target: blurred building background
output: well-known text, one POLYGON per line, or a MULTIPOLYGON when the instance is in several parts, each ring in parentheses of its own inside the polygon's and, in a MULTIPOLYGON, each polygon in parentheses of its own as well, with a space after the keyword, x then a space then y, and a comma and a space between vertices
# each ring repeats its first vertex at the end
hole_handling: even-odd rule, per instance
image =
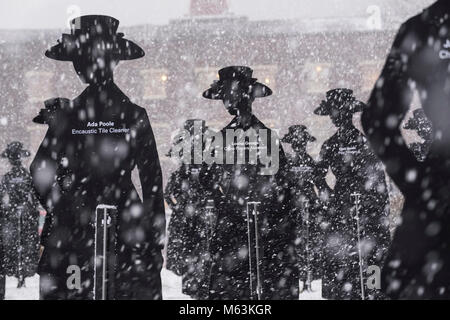
MULTIPOLYGON (((186 15, 163 25, 146 24, 119 28, 128 38, 140 44, 146 51, 146 58, 120 64, 116 73, 116 83, 137 104, 147 109, 156 138, 166 181, 168 176, 175 166, 165 155, 170 147, 171 136, 188 118, 202 118, 211 127, 219 129, 226 125, 231 119, 220 102, 203 99, 200 94, 218 77, 217 70, 227 65, 248 65, 254 69, 254 76, 273 89, 274 95, 268 98, 256 100, 253 111, 267 125, 283 135, 291 124, 305 124, 319 140, 310 149, 313 156, 317 155, 321 145, 335 130, 328 118, 315 116, 312 112, 324 97, 326 90, 337 87, 347 87, 353 89, 360 100, 366 101, 380 72, 397 30, 401 22, 432 1, 352 0, 335 0, 309 1, 304 13, 300 13, 296 19, 252 20, 238 13, 236 1, 231 7, 227 0, 191 0, 186 15)), ((34 154, 45 133, 46 127, 32 123, 32 118, 36 115, 46 99, 59 96, 75 98, 84 88, 76 76, 70 63, 55 61, 45 58, 44 53, 67 29, 21 30, 0 30, 0 147, 19 138, 34 154)), ((7 162, 0 161, 0 175, 7 169, 7 162)))

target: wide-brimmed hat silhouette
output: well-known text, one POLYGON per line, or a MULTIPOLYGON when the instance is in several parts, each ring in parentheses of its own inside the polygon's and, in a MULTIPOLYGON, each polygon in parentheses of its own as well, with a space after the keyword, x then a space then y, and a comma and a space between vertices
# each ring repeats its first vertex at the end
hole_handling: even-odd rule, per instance
POLYGON ((309 133, 306 126, 302 125, 295 125, 289 127, 288 132, 281 140, 281 142, 291 144, 295 142, 304 142, 302 141, 312 142, 316 141, 316 138, 309 133))
POLYGON ((314 114, 323 116, 330 115, 332 109, 336 109, 340 111, 348 114, 352 114, 363 111, 366 106, 363 102, 356 100, 351 89, 340 88, 331 90, 326 93, 326 100, 321 102, 320 106, 314 110, 314 114))
MULTIPOLYGON (((190 120, 186 120, 184 124, 183 129, 189 132, 192 139, 195 133, 195 126, 200 124, 201 128, 201 132, 204 133, 208 130, 205 120, 197 119, 188 119, 190 120)), ((184 136, 177 134, 173 139, 172 143, 172 147, 166 155, 168 157, 172 157, 173 155, 173 146, 175 146, 183 142, 184 142, 184 136)), ((182 153, 182 151, 179 152, 182 153)), ((179 155, 182 156, 182 154, 179 155)))
POLYGON ((406 123, 403 128, 407 130, 427 130, 431 131, 432 126, 430 121, 425 114, 425 112, 421 109, 415 109, 413 113, 413 117, 409 119, 406 123))
POLYGON ((57 115, 58 111, 67 112, 66 109, 69 109, 71 106, 71 100, 64 98, 53 98, 45 101, 44 100, 45 108, 40 110, 39 114, 32 120, 34 123, 41 124, 51 124, 57 121, 57 115))
POLYGON ((244 66, 230 66, 219 70, 219 81, 214 81, 210 88, 203 93, 204 98, 216 100, 222 100, 230 83, 236 83, 241 88, 247 91, 248 94, 256 98, 266 97, 272 95, 272 90, 264 84, 257 82, 257 78, 253 78, 253 71, 251 68, 244 66))
POLYGON ((4 159, 5 158, 13 160, 17 160, 24 157, 29 157, 31 153, 27 150, 23 149, 23 145, 21 142, 15 141, 10 143, 9 143, 6 148, 2 153, 1 155, 4 159))
POLYGON ((45 55, 49 58, 61 61, 73 61, 83 55, 94 55, 111 57, 117 60, 131 60, 140 58, 145 55, 143 49, 133 42, 124 38, 124 33, 116 33, 120 22, 113 17, 100 15, 87 15, 75 18, 71 22, 71 34, 63 34, 62 39, 58 40, 58 44, 46 51, 45 55))

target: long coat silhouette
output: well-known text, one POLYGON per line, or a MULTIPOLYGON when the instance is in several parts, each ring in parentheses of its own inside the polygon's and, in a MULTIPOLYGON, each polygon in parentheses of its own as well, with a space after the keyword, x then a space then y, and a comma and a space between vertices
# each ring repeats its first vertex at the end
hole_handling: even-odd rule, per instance
POLYGON ((0 300, 4 300, 5 296, 6 286, 6 277, 4 271, 3 261, 4 255, 3 242, 2 235, 0 235, 0 300))
POLYGON ((3 261, 4 257, 3 238, 1 234, 0 235, 0 300, 4 300, 5 296, 6 286, 6 276, 4 270, 3 261))
POLYGON ((100 204, 117 206, 117 266, 115 274, 115 299, 162 299, 160 272, 162 265, 162 247, 165 228, 165 217, 161 170, 154 135, 145 109, 133 104, 113 82, 113 68, 119 60, 140 58, 144 55, 143 51, 133 43, 124 39, 122 34, 115 34, 119 23, 114 18, 103 16, 83 16, 72 21, 72 35, 63 35, 63 41, 45 53, 49 57, 61 60, 72 60, 80 78, 90 85, 75 100, 57 99, 45 102, 47 106, 34 121, 48 124, 49 128, 31 166, 34 185, 39 193, 41 202, 48 212, 43 230, 41 244, 45 247, 40 263, 39 270, 41 277, 41 298, 46 299, 91 299, 93 284, 92 278, 94 262, 94 227, 96 206, 100 204), (68 277, 67 268, 73 264, 81 269, 81 290, 69 290, 66 283, 68 277), (142 188, 142 200, 131 180, 131 173, 134 168, 138 170, 142 188), (99 41, 106 45, 95 47, 99 50, 89 50, 99 41), (79 37, 89 35, 88 41, 79 42, 79 37), (105 64, 98 65, 101 59, 105 64))
MULTIPOLYGON (((255 255, 252 243, 249 248, 248 234, 247 205, 251 202, 261 202, 257 208, 259 216, 260 240, 262 247, 261 265, 262 299, 298 299, 298 289, 299 283, 295 249, 295 218, 291 216, 289 194, 284 188, 284 172, 287 160, 279 141, 272 145, 271 138, 274 133, 252 114, 251 105, 255 98, 268 96, 272 91, 252 78, 252 69, 245 67, 228 67, 219 71, 220 80, 216 82, 202 95, 206 98, 223 100, 228 112, 236 117, 218 133, 222 138, 223 164, 215 163, 202 173, 205 182, 216 188, 217 208, 217 223, 211 246, 212 262, 210 286, 210 299, 255 299, 255 294, 251 292, 249 254, 255 255), (279 153, 279 169, 275 174, 263 175, 261 170, 264 166, 259 160, 255 163, 250 163, 249 153, 258 150, 269 155, 279 153), (261 141, 253 145, 248 139, 245 144, 237 138, 227 141, 227 131, 237 132, 241 130, 238 135, 244 135, 251 129, 260 132, 266 130, 268 137, 266 144, 261 141), (241 165, 237 163, 237 153, 243 151, 246 159, 241 165), (225 158, 234 152, 234 161, 228 163, 225 158)), ((252 267, 252 287, 256 286, 255 272, 252 267)), ((252 259, 254 267, 256 262, 252 259)))
POLYGON ((12 166, 11 170, 5 174, 0 183, 0 214, 4 252, 3 264, 6 275, 16 277, 19 281, 18 287, 24 286, 25 278, 34 275, 37 271, 37 267, 39 256, 39 234, 38 230, 39 216, 39 203, 32 183, 31 174, 21 165, 21 158, 31 154, 27 151, 22 149, 22 144, 19 142, 14 142, 9 145, 2 155, 4 158, 8 158, 12 166))
MULTIPOLYGON (((182 292, 196 299, 207 299, 209 295, 210 248, 213 225, 216 219, 214 205, 213 192, 204 187, 200 180, 200 172, 203 165, 192 163, 182 163, 178 169, 172 173, 165 189, 165 198, 172 211, 168 229, 167 259, 166 264, 167 269, 182 277, 182 292)), ((207 130, 204 121, 198 120, 188 120, 185 124, 185 129, 190 132, 191 141, 195 144, 194 139, 203 139, 202 135, 193 137, 194 126, 197 122, 201 124, 202 134, 207 130)), ((171 151, 168 156, 173 156, 171 151)), ((180 143, 185 141, 175 141, 180 143)))
POLYGON ((449 206, 450 200, 450 156, 449 151, 450 125, 450 93, 448 89, 450 64, 450 5, 446 0, 436 2, 420 14, 410 19, 401 26, 388 57, 379 81, 374 89, 369 102, 369 107, 363 114, 363 126, 375 151, 385 164, 387 171, 405 197, 405 202, 401 218, 401 224, 397 227, 382 274, 382 288, 391 298, 420 299, 450 299, 450 258, 449 254, 450 234, 449 206), (415 90, 418 91, 424 113, 431 122, 434 135, 428 155, 420 162, 408 148, 400 130, 400 125, 411 104, 415 90))
POLYGON ((323 144, 318 165, 324 178, 330 167, 336 179, 335 188, 330 190, 324 179, 320 187, 324 196, 328 192, 328 209, 324 219, 325 228, 324 247, 324 264, 323 297, 331 299, 360 299, 362 294, 361 283, 360 261, 358 248, 361 248, 361 255, 363 262, 363 275, 366 297, 375 298, 381 297, 376 289, 370 290, 365 286, 368 266, 382 266, 390 240, 388 210, 389 199, 384 170, 381 163, 376 157, 362 133, 353 126, 351 117, 354 113, 362 110, 364 106, 361 102, 356 101, 351 90, 345 89, 337 89, 327 92, 327 98, 315 112, 319 115, 330 115, 334 124, 338 127, 337 132, 323 144), (359 208, 360 242, 358 242, 358 232, 356 204, 354 194, 359 194, 359 208))
POLYGON ((306 148, 308 143, 316 141, 315 137, 311 136, 304 125, 296 125, 289 128, 289 133, 284 136, 281 141, 291 145, 294 152, 294 155, 288 155, 287 187, 291 190, 291 199, 293 203, 292 207, 297 218, 298 230, 298 242, 300 278, 306 285, 308 280, 322 279, 322 246, 323 234, 321 226, 322 224, 323 208, 315 189, 315 184, 318 176, 317 171, 317 164, 307 152, 306 148))

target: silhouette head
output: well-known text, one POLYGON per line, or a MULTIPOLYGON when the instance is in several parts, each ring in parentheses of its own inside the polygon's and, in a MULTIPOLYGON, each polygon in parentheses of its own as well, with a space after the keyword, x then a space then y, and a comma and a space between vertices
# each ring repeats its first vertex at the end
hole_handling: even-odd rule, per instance
POLYGON ((284 143, 291 144, 293 150, 298 151, 305 151, 306 147, 309 142, 315 142, 316 138, 311 135, 308 131, 306 126, 302 125, 296 125, 289 127, 288 133, 280 140, 284 143))
POLYGON ((352 125, 352 120, 355 113, 363 111, 365 107, 364 103, 355 99, 353 95, 353 91, 349 89, 334 89, 326 92, 326 100, 322 101, 320 105, 314 112, 317 115, 326 116, 330 116, 333 123, 336 127, 344 127, 352 125))
POLYGON ((113 78, 113 72, 119 61, 137 59, 145 55, 144 50, 131 41, 125 39, 123 33, 116 33, 120 22, 113 17, 97 15, 89 15, 76 18, 71 21, 71 34, 62 34, 62 39, 58 40, 58 44, 52 47, 45 53, 48 58, 61 61, 71 61, 78 75, 83 82, 90 84, 102 83, 113 78))
POLYGON ((214 82, 209 89, 202 94, 204 98, 216 100, 222 100, 228 112, 232 115, 236 115, 243 112, 251 112, 251 106, 255 98, 266 97, 272 95, 272 90, 268 87, 258 82, 256 78, 253 78, 253 71, 251 68, 243 66, 231 66, 219 70, 219 80, 214 82))
POLYGON ((406 123, 403 128, 407 130, 415 130, 421 138, 427 141, 431 139, 432 139, 432 125, 430 121, 425 114, 425 112, 421 109, 416 109, 413 113, 413 117, 409 119, 406 123))
POLYGON ((9 143, 4 151, 2 152, 1 157, 4 158, 8 159, 11 164, 14 165, 20 165, 21 163, 21 159, 24 157, 28 157, 30 156, 30 152, 26 150, 23 149, 23 145, 21 142, 15 141, 10 143, 9 143))

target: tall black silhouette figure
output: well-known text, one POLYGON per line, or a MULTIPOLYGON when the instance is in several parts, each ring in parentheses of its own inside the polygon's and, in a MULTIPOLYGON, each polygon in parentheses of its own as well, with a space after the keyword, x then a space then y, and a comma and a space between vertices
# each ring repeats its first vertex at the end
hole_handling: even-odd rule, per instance
POLYGON ((46 101, 46 107, 34 121, 47 124, 49 128, 31 166, 33 181, 41 202, 48 212, 42 236, 43 255, 40 262, 41 295, 42 299, 92 299, 92 283, 95 210, 99 203, 118 207, 117 226, 117 269, 115 273, 115 299, 161 299, 161 288, 162 246, 165 229, 165 217, 161 170, 154 135, 145 109, 133 104, 129 99, 114 83, 113 72, 120 60, 130 60, 144 57, 144 50, 117 32, 119 21, 109 16, 83 16, 73 20, 71 34, 64 34, 58 44, 46 52, 47 57, 63 61, 72 61, 78 75, 88 86, 82 94, 73 100, 57 99, 46 101), (141 200, 131 180, 131 173, 134 168, 138 169, 144 198, 141 200), (81 269, 81 288, 76 288, 77 273, 73 270, 73 265, 81 269), (71 265, 72 274, 67 273, 71 265))
POLYGON ((296 266, 295 241, 295 220, 289 209, 289 191, 283 188, 285 183, 284 179, 287 162, 284 152, 278 140, 272 145, 271 138, 275 133, 268 129, 252 112, 252 105, 255 98, 271 96, 272 91, 252 77, 253 70, 247 67, 234 66, 224 68, 219 71, 219 78, 202 96, 208 99, 222 100, 227 110, 234 118, 220 133, 224 144, 219 147, 223 150, 223 164, 215 163, 202 173, 206 185, 210 184, 216 191, 220 200, 216 205, 218 213, 218 219, 212 245, 213 264, 211 270, 210 299, 298 299, 298 291, 299 281, 296 266), (260 159, 252 163, 249 156, 252 151, 259 151, 270 155, 279 154, 279 170, 271 175, 262 175, 261 169, 265 166, 260 159), (244 136, 252 129, 262 134, 262 129, 267 130, 268 138, 267 143, 260 141, 253 143, 244 136), (257 215, 259 250, 255 249, 255 240, 254 231, 255 213, 257 215), (236 133, 247 142, 236 138, 227 141, 227 132, 236 133), (239 150, 245 154, 245 161, 238 165, 237 156, 239 150), (234 160, 230 163, 224 158, 231 153, 234 160))
MULTIPOLYGON (((6 283, 6 279, 3 259, 4 261, 4 256, 3 237, 1 233, 0 234, 0 300, 4 300, 5 299, 6 283)), ((2 227, 1 225, 0 223, 0 227, 2 227)))
POLYGON ((9 144, 1 156, 9 160, 11 166, 11 170, 5 174, 0 184, 0 217, 2 226, 1 231, 3 240, 4 254, 3 263, 6 275, 18 278, 18 288, 25 286, 25 278, 33 276, 37 271, 37 267, 39 256, 39 232, 38 228, 39 220, 39 202, 34 190, 30 173, 22 166, 22 157, 30 157, 30 152, 23 149, 22 143, 16 141, 9 144))
POLYGON ((450 258, 448 254, 450 241, 449 205, 450 193, 450 110, 449 106, 450 96, 448 85, 450 78, 450 2, 442 0, 436 2, 420 14, 410 19, 401 26, 388 57, 385 66, 369 101, 369 108, 363 113, 362 124, 375 151, 385 164, 387 171, 405 197, 401 222, 396 231, 382 275, 382 286, 391 298, 424 299, 448 299, 450 295, 450 258), (410 107, 415 89, 418 91, 424 113, 431 122, 433 131, 433 141, 427 156, 422 162, 418 161, 406 144, 400 130, 401 122, 410 107))
POLYGON ((310 289, 311 281, 322 277, 322 243, 323 235, 321 231, 322 216, 323 212, 321 203, 315 189, 315 183, 317 179, 317 166, 315 162, 307 152, 307 147, 308 143, 316 141, 316 138, 311 135, 303 125, 290 126, 288 133, 280 141, 284 143, 290 144, 294 152, 294 155, 288 155, 288 164, 289 171, 287 172, 288 186, 291 191, 291 198, 297 219, 298 229, 299 233, 298 236, 300 240, 298 245, 300 278, 304 285, 303 289, 310 289))
POLYGON ((336 89, 327 92, 327 100, 322 102, 319 108, 315 109, 315 114, 330 116, 333 123, 338 129, 336 133, 324 143, 321 149, 319 167, 324 178, 329 167, 336 178, 334 190, 330 190, 324 179, 318 185, 324 197, 328 194, 329 198, 328 211, 324 218, 325 228, 324 249, 324 263, 323 296, 330 299, 360 299, 365 294, 365 298, 378 298, 377 290, 369 290, 366 286, 365 276, 369 274, 367 268, 373 266, 381 267, 390 240, 388 214, 388 207, 389 201, 385 175, 381 162, 377 159, 364 136, 352 123, 353 114, 363 110, 364 104, 355 99, 351 90, 347 89, 336 89))
POLYGON ((410 118, 406 124, 404 125, 404 129, 409 130, 415 130, 419 136, 423 141, 421 142, 416 142, 412 143, 409 147, 419 161, 424 161, 428 154, 433 138, 432 125, 424 113, 423 109, 416 109, 413 113, 413 118, 410 118))
MULTIPOLYGON (((165 189, 165 199, 172 211, 168 231, 167 260, 166 265, 167 269, 182 277, 183 284, 182 289, 183 293, 195 299, 208 299, 209 295, 210 246, 213 227, 216 220, 214 205, 213 190, 207 190, 200 180, 200 173, 203 163, 194 163, 195 139, 202 147, 199 151, 203 152, 203 134, 209 129, 205 126, 205 121, 192 119, 185 122, 184 129, 190 133, 191 155, 191 163, 182 163, 176 171, 172 173, 165 189), (200 125, 199 136, 195 131, 195 125, 200 125)), ((186 142, 177 137, 175 137, 174 145, 186 142)), ((183 149, 178 156, 180 160, 183 155, 183 149)), ((167 156, 174 156, 172 149, 167 156)))

